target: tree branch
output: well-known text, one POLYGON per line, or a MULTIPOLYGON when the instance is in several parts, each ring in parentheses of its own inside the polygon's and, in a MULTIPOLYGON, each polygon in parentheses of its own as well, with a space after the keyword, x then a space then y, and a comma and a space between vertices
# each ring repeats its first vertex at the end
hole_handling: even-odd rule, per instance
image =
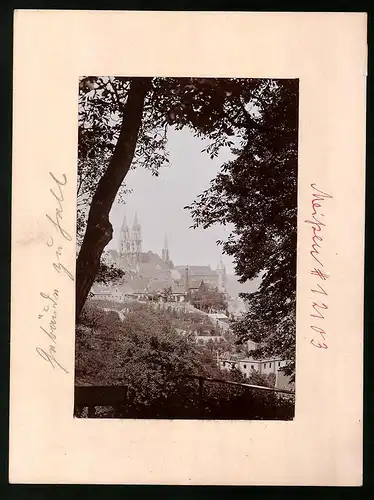
POLYGON ((123 110, 123 116, 121 128, 117 143, 107 168, 105 172, 98 183, 90 208, 86 230, 78 257, 76 268, 76 316, 78 319, 99 268, 102 251, 112 238, 112 227, 109 221, 109 213, 120 186, 129 170, 133 159, 142 120, 144 101, 147 93, 151 87, 152 78, 134 78, 131 83, 126 103, 123 110))

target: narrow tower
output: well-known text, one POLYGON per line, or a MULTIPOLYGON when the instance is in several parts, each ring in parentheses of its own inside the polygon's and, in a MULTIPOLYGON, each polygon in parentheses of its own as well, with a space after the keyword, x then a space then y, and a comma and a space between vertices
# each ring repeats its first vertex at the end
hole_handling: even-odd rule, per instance
POLYGON ((164 246, 162 250, 162 260, 166 263, 168 263, 170 260, 169 255, 168 244, 167 235, 165 232, 164 246))
POLYGON ((185 269, 185 292, 188 297, 189 291, 189 269, 188 264, 185 269))
POLYGON ((138 213, 135 213, 134 224, 133 223, 132 234, 132 249, 131 249, 133 256, 133 264, 135 268, 139 265, 140 255, 141 251, 142 253, 142 246, 141 227, 138 221, 137 214, 138 213))
POLYGON ((218 278, 218 290, 221 292, 225 293, 226 291, 226 269, 221 256, 220 262, 217 268, 218 278))
POLYGON ((125 214, 121 228, 120 235, 120 245, 119 254, 121 258, 125 257, 126 256, 130 253, 131 249, 130 233, 129 230, 127 223, 126 215, 125 214))

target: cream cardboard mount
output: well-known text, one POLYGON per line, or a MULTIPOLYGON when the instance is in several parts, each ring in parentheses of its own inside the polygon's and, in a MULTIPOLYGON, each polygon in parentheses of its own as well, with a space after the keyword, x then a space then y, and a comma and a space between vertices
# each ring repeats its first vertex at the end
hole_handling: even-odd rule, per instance
POLYGON ((366 54, 366 16, 362 14, 327 13, 291 13, 42 11, 15 11, 14 68, 13 193, 11 349, 10 444, 10 483, 34 483, 298 485, 360 485, 362 481, 362 418, 364 191, 366 54), (78 78, 83 75, 230 76, 250 77, 300 78, 299 174, 298 185, 297 390, 295 420, 288 422, 254 421, 161 421, 73 419, 76 171, 78 78), (52 349, 41 329, 45 305, 57 301, 56 343, 52 349), (323 329, 312 321, 315 287, 327 285, 328 291, 323 329), (323 241, 318 255, 313 255, 318 217, 324 216, 323 241), (57 209, 67 237, 58 234, 48 217, 55 218, 57 209), (50 189, 62 188, 63 200, 57 201, 50 189), (321 272, 328 274, 328 280, 322 281, 321 272))

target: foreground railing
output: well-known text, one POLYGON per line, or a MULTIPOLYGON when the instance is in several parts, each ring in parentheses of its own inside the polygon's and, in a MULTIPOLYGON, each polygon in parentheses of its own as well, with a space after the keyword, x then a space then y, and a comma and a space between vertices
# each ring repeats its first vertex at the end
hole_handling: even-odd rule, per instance
POLYGON ((204 381, 215 382, 227 385, 239 386, 244 388, 255 389, 261 391, 273 392, 278 393, 283 393, 293 395, 295 394, 294 391, 272 387, 254 385, 240 382, 228 381, 223 379, 207 377, 204 377, 196 375, 184 375, 181 377, 189 379, 195 379, 199 380, 199 386, 203 387, 204 381))
MULTIPOLYGON (((75 388, 75 415, 83 410, 82 409, 87 408, 87 417, 91 418, 96 416, 96 407, 113 407, 120 411, 126 413, 126 409, 131 403, 129 396, 129 388, 126 386, 81 386, 77 385, 75 388)), ((216 383, 227 386, 231 386, 241 388, 246 391, 256 391, 260 393, 276 393, 288 395, 292 398, 295 394, 294 392, 286 389, 280 389, 273 387, 261 386, 239 382, 229 381, 223 379, 193 375, 184 375, 173 378, 176 380, 194 380, 198 381, 198 404, 196 416, 203 419, 206 412, 206 400, 204 388, 206 383, 216 383)))

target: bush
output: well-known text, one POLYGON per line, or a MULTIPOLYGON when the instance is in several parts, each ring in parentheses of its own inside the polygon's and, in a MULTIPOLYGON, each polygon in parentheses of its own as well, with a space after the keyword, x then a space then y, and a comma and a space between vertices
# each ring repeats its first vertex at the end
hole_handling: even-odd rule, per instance
MULTIPOLYGON (((119 385, 128 387, 126 407, 102 409, 98 417, 135 418, 284 418, 284 414, 292 418, 293 404, 286 405, 273 394, 265 393, 260 394, 241 387, 212 382, 204 382, 203 399, 200 398, 198 380, 188 378, 192 375, 248 382, 239 371, 221 372, 211 351, 207 348, 199 349, 196 345, 193 336, 179 334, 173 324, 173 317, 170 313, 144 305, 128 313, 122 322, 116 312, 100 310, 88 304, 82 313, 81 322, 76 329, 76 385, 111 386, 119 385)), ((76 408, 76 416, 87 416, 76 408)))

